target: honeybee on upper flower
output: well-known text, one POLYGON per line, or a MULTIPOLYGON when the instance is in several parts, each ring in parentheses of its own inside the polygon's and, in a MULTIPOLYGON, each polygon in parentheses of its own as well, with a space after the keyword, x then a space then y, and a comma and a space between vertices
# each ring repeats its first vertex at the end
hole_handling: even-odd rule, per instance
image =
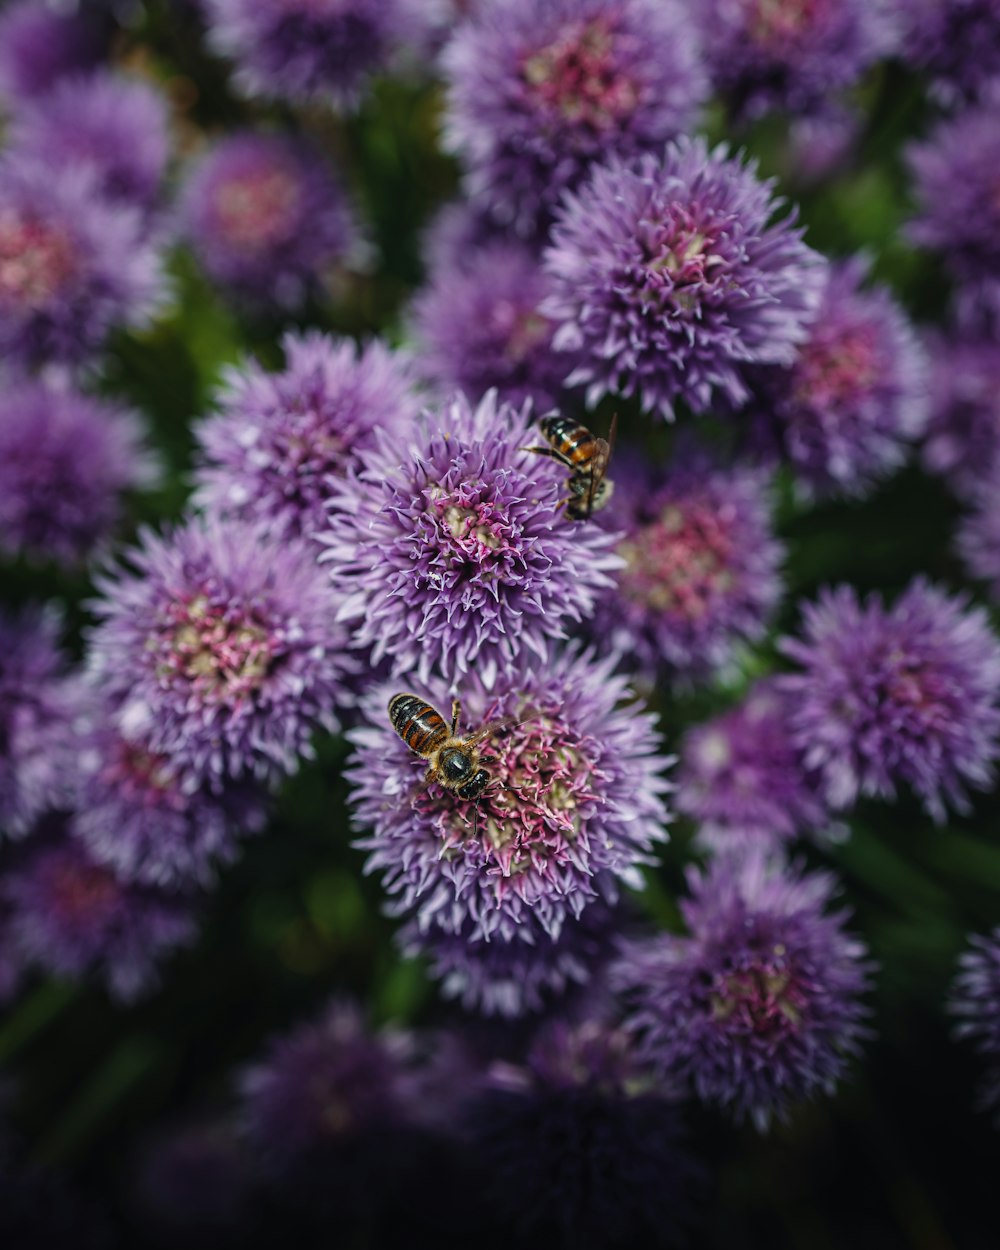
POLYGON ((584 520, 606 505, 613 491, 613 483, 606 476, 616 434, 617 414, 612 417, 608 439, 596 438, 587 428, 560 414, 554 413, 540 420, 540 429, 550 446, 546 447, 535 446, 522 449, 551 457, 566 465, 571 471, 568 482, 569 495, 565 502, 567 516, 573 520, 584 520))

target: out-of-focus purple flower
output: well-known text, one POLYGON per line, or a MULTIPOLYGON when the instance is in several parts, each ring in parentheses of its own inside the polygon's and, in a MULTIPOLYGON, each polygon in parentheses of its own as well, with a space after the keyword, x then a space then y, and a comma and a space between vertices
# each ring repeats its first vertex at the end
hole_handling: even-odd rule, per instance
POLYGON ((826 270, 822 258, 802 241, 802 231, 793 227, 794 215, 768 224, 782 203, 771 196, 772 187, 721 145, 710 151, 702 139, 681 138, 660 157, 648 155, 631 166, 615 159, 597 167, 579 192, 565 196, 544 261, 556 288, 542 310, 559 323, 555 347, 583 356, 567 382, 586 384, 589 405, 608 393, 639 397, 644 407, 671 418, 677 399, 701 412, 720 397, 739 407, 749 396, 742 371, 750 364, 791 364, 817 307, 826 270))
POLYGON ((931 74, 937 93, 948 102, 976 96, 987 85, 1000 78, 1000 3, 996 0, 899 0, 898 8, 904 25, 902 52, 908 61, 931 74))
POLYGON ((247 1133, 257 1149, 279 1169, 294 1165, 303 1154, 333 1140, 353 1137, 370 1129, 411 1119, 416 1085, 412 1071, 417 1051, 411 1036, 387 1030, 376 1035, 366 1027, 359 1008, 346 1001, 335 1001, 318 1021, 298 1028, 273 1043, 263 1060, 244 1073, 241 1083, 243 1117, 247 1133))
POLYGON ((80 14, 59 13, 41 0, 18 0, 8 6, 0 16, 0 96, 7 105, 15 107, 41 97, 62 79, 92 69, 102 57, 104 50, 98 27, 80 14))
POLYGON ((316 332, 284 336, 285 369, 271 374, 252 360, 228 371, 215 401, 220 411, 194 428, 200 451, 195 477, 195 503, 213 514, 257 522, 277 535, 311 535, 326 524, 329 479, 343 476, 360 451, 374 447, 376 431, 397 432, 402 440, 410 437, 419 409, 409 362, 376 341, 363 347, 316 332))
POLYGON ((474 670, 488 688, 504 670, 515 671, 529 654, 541 659, 549 640, 565 636, 565 626, 591 613, 598 592, 611 585, 610 571, 618 566, 611 537, 596 527, 570 523, 559 505, 567 493, 567 469, 553 460, 522 450, 541 441, 527 409, 517 412, 488 393, 474 409, 463 396, 427 414, 405 447, 398 438, 382 438, 376 450, 359 452, 360 466, 330 486, 330 526, 320 537, 333 581, 356 647, 371 647, 374 663, 388 656, 396 672, 416 672, 424 685, 435 672, 455 682, 474 670))
POLYGON ((468 1106, 468 1132, 483 1161, 484 1201, 510 1223, 513 1245, 579 1246, 582 1250, 622 1250, 633 1245, 671 1247, 686 1243, 699 1174, 685 1148, 679 1111, 636 1057, 633 1042, 622 1030, 589 1018, 578 1024, 555 1022, 540 1033, 521 1068, 498 1064, 489 1073, 487 1089, 468 1106))
POLYGON ((968 810, 967 788, 986 789, 991 785, 1000 729, 1000 646, 982 609, 970 607, 966 596, 952 596, 918 578, 888 610, 875 595, 862 602, 850 586, 838 586, 804 608, 802 639, 784 639, 782 648, 803 670, 781 679, 792 700, 790 721, 793 737, 809 768, 820 772, 825 800, 835 809, 849 808, 860 796, 894 797, 899 783, 911 786, 935 822, 944 822, 946 801, 960 811, 968 810))
POLYGON ((106 197, 147 210, 154 208, 169 156, 170 144, 166 101, 161 93, 147 83, 108 72, 65 81, 33 106, 15 117, 10 136, 11 152, 32 157, 55 169, 80 167, 93 173, 97 187, 106 197))
POLYGON ((343 192, 329 170, 321 153, 304 141, 273 134, 237 133, 218 141, 190 169, 180 195, 180 225, 208 276, 234 295, 259 303, 273 302, 290 308, 300 304, 309 290, 317 285, 324 270, 342 259, 356 245, 357 230, 343 192))
POLYGON ((796 116, 790 122, 785 162, 784 178, 796 186, 812 187, 838 175, 849 165, 856 151, 862 131, 863 117, 858 111, 847 107, 830 104, 815 113, 796 116))
POLYGON ((718 852, 740 849, 749 841, 772 847, 803 835, 815 837, 830 832, 831 819, 819 794, 818 778, 806 769, 800 752, 793 745, 789 728, 791 701, 773 678, 757 682, 737 707, 685 733, 677 782, 677 808, 699 823, 699 842, 718 852))
POLYGON ((554 323, 538 309, 551 287, 532 248, 513 240, 488 244, 455 265, 438 269, 415 303, 412 321, 422 367, 428 379, 448 391, 461 388, 474 399, 494 387, 502 400, 517 406, 529 398, 539 413, 559 405, 563 382, 574 366, 570 357, 553 349, 554 323))
POLYGON ((994 601, 1000 601, 1000 458, 974 491, 972 510, 959 527, 957 535, 957 546, 960 554, 972 576, 990 582, 989 591, 994 601))
POLYGON ((773 1116, 784 1119, 791 1106, 822 1091, 830 1095, 866 1033, 861 996, 868 986, 870 968, 864 944, 844 931, 845 913, 825 911, 837 885, 830 873, 805 873, 756 847, 741 856, 716 859, 705 873, 689 869, 690 898, 681 904, 689 936, 663 935, 626 944, 611 978, 632 1005, 625 1022, 641 1039, 644 1054, 667 1078, 679 1081, 704 1101, 730 1109, 738 1120, 748 1117, 764 1132, 773 1116))
POLYGON ((958 281, 975 281, 984 273, 1000 273, 1000 199, 996 185, 996 170, 1000 164, 1000 90, 992 99, 939 122, 926 140, 910 145, 906 155, 915 185, 918 212, 908 226, 909 237, 919 245, 939 252, 946 267, 958 281))
POLYGON ((39 381, 7 378, 0 394, 0 549, 75 566, 87 558, 113 534, 122 516, 122 493, 156 484, 159 465, 144 445, 145 428, 136 413, 73 390, 59 389, 39 381))
POLYGON ((512 1018, 541 1011, 572 988, 588 984, 607 960, 616 931, 616 912, 597 901, 586 907, 578 919, 566 918, 555 940, 529 915, 525 916, 510 941, 494 935, 488 940, 471 936, 476 926, 470 919, 456 933, 435 925, 427 927, 412 919, 399 932, 396 940, 407 956, 425 956, 445 998, 457 999, 466 1010, 512 1018))
POLYGON ((337 728, 336 707, 344 702, 344 680, 354 667, 344 652, 345 636, 333 619, 337 607, 311 549, 301 540, 278 540, 238 521, 193 521, 164 537, 147 531, 126 564, 103 575, 97 582, 103 597, 91 603, 99 622, 90 637, 91 676, 117 709, 117 728, 152 753, 167 755, 187 782, 220 787, 226 779, 274 779, 295 770, 300 756, 309 756, 312 731, 337 728))
POLYGON ((441 58, 450 89, 444 143, 460 156, 468 172, 468 188, 474 200, 490 207, 496 216, 530 230, 553 209, 564 189, 578 185, 592 164, 614 155, 627 160, 691 128, 708 91, 694 28, 682 6, 669 0, 494 0, 481 6, 460 28, 441 58))
POLYGON ((131 1001, 156 983, 156 964, 171 950, 194 941, 196 930, 190 904, 174 896, 121 883, 109 869, 94 863, 79 842, 66 840, 42 845, 23 862, 10 869, 0 882, 0 894, 9 909, 9 932, 15 947, 26 961, 51 974, 76 979, 92 973, 100 974, 114 998, 131 1001))
MULTIPOLYGON (((475 263, 483 247, 490 244, 511 241, 508 234, 480 208, 466 200, 450 201, 441 208, 424 231, 421 240, 421 251, 425 267, 431 273, 447 271, 464 271, 471 263, 475 263)), ((524 242, 525 248, 536 244, 540 248, 544 238, 524 242)))
POLYGON ((1000 339, 948 335, 929 337, 930 379, 930 419, 923 448, 923 460, 928 469, 945 477, 956 494, 965 497, 974 492, 989 477, 1000 458, 1000 339))
POLYGON ((667 670, 678 684, 703 679, 729 664, 740 646, 760 638, 781 596, 780 566, 784 550, 773 534, 768 496, 769 480, 761 471, 744 467, 722 468, 700 452, 690 451, 665 473, 638 466, 623 455, 613 465, 616 489, 606 512, 607 524, 625 532, 617 548, 625 563, 614 590, 601 598, 591 631, 627 655, 647 679, 667 670))
MULTIPOLYGON (((349 733, 356 746, 347 774, 353 790, 354 825, 366 833, 357 844, 369 852, 367 871, 381 873, 393 915, 414 916, 421 932, 462 935, 468 942, 519 941, 530 935, 557 941, 564 925, 592 906, 616 900, 619 882, 641 889, 639 865, 650 861, 652 846, 665 839, 664 764, 650 715, 633 705, 617 706, 628 693, 624 679, 614 674, 617 655, 571 652, 543 659, 533 672, 520 667, 502 670, 492 695, 473 671, 462 681, 462 734, 503 717, 515 722, 493 734, 482 749, 490 780, 477 803, 465 800, 435 782, 424 784, 427 765, 394 733, 385 708, 391 688, 374 689, 367 702, 368 723, 349 733)), ((447 711, 443 686, 426 693, 447 711)), ((413 688, 403 679, 396 689, 413 688)))
POLYGON ((368 89, 372 75, 385 70, 396 43, 405 32, 407 9, 396 0, 204 0, 209 40, 216 51, 236 62, 235 84, 244 95, 299 102, 321 100, 341 109, 355 109, 368 89))
POLYGON ((853 86, 873 63, 894 51, 899 38, 890 0, 734 0, 711 0, 697 9, 704 34, 705 51, 714 85, 740 117, 755 117, 778 107, 797 114, 825 107, 835 95, 853 86))
POLYGON ((972 1038, 978 1049, 993 1065, 982 1090, 983 1106, 995 1108, 1000 1102, 1000 927, 988 935, 972 935, 969 939, 970 948, 959 957, 959 968, 951 991, 950 1012, 959 1019, 958 1036, 972 1038))
POLYGON ((20 838, 44 812, 67 805, 72 793, 71 774, 75 753, 74 722, 86 706, 86 695, 79 677, 71 672, 59 643, 59 618, 30 608, 17 615, 0 614, 0 834, 20 838))
POLYGON ((869 264, 858 257, 831 266, 817 315, 794 363, 788 368, 759 370, 750 413, 736 413, 735 422, 752 421, 756 443, 790 463, 801 486, 812 495, 863 495, 904 461, 908 444, 923 432, 928 409, 926 360, 908 320, 885 288, 861 289, 869 264))
POLYGON ((53 166, 39 161, 9 158, 0 163, 0 351, 7 359, 34 365, 49 360, 74 364, 92 356, 102 345, 110 330, 116 327, 141 328, 149 322, 167 293, 157 247, 147 237, 141 213, 129 207, 113 204, 101 194, 91 171, 53 166))

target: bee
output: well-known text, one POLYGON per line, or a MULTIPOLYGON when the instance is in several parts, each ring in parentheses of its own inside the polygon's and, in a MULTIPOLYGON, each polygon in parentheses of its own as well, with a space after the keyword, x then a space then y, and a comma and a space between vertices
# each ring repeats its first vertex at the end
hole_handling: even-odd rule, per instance
POLYGON ((612 417, 608 440, 597 438, 587 429, 561 414, 554 413, 541 419, 540 429, 550 446, 546 447, 533 446, 521 449, 554 458, 568 467, 571 471, 568 482, 569 495, 565 503, 567 516, 574 520, 585 520, 607 503, 613 491, 613 483, 605 477, 614 444, 617 422, 617 413, 612 417))
POLYGON ((410 749, 429 762, 423 784, 435 781, 447 789, 455 791, 461 798, 476 801, 476 826, 478 826, 478 802, 492 775, 480 765, 480 753, 477 747, 501 728, 510 726, 510 719, 490 722, 475 732, 462 736, 457 735, 461 712, 460 700, 453 699, 450 727, 441 714, 423 699, 413 693, 398 693, 389 700, 388 711, 393 728, 410 749))

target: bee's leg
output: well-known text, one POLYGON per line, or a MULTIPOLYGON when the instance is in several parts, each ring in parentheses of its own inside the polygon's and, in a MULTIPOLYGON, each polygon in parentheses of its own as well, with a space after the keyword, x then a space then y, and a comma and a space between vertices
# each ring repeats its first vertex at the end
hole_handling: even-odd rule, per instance
POLYGON ((427 770, 424 776, 423 781, 424 785, 430 785, 435 779, 435 771, 432 765, 427 770))
POLYGON ((555 459, 562 464, 572 468, 572 462, 561 453, 551 447, 533 446, 525 446, 518 449, 525 451, 555 459))
POLYGON ((461 703, 460 699, 456 698, 452 702, 452 711, 451 736, 454 737, 457 735, 457 729, 461 714, 461 703))

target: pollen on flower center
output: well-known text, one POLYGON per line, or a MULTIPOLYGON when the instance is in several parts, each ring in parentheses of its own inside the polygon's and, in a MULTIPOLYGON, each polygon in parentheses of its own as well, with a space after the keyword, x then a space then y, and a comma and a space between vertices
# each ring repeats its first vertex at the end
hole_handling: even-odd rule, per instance
POLYGON ((729 589, 732 583, 731 561, 732 539, 730 528, 717 511, 695 502, 685 501, 683 506, 673 503, 665 507, 657 519, 639 529, 618 547, 627 565, 621 576, 621 586, 625 594, 662 612, 672 612, 689 619, 698 619, 709 609, 715 597, 729 589))
POLYGON ((0 296, 30 309, 42 307, 51 300, 72 276, 76 268, 76 258, 71 240, 62 232, 30 216, 13 213, 0 215, 0 296))
POLYGON ((119 893, 119 888, 113 875, 102 868, 71 859, 58 863, 55 867, 51 882, 51 896, 55 910, 65 919, 78 919, 85 920, 113 904, 119 893))
POLYGON ((500 513, 493 501, 477 499, 477 487, 475 483, 464 483, 457 490, 447 492, 437 487, 429 493, 433 511, 445 532, 452 537, 454 554, 462 558, 480 562, 505 546, 510 528, 508 519, 500 513))
POLYGON ((758 44, 765 45, 780 43, 808 29, 815 21, 821 6, 820 0, 744 0, 748 13, 748 30, 752 40, 758 44))
POLYGON ((165 799, 178 798, 174 790, 175 778, 166 756, 149 750, 137 744, 122 739, 101 773, 101 782, 128 792, 134 797, 151 805, 165 799))
POLYGON ((523 61, 521 74, 533 102, 551 110, 569 122, 603 132, 634 112, 639 101, 639 91, 636 83, 618 67, 615 51, 615 33, 607 17, 586 22, 569 23, 554 41, 523 61))
POLYGON ((285 234, 299 203, 300 189, 295 179, 285 172, 274 168, 250 172, 229 179, 217 188, 214 195, 214 206, 220 228, 228 243, 251 250, 268 246, 285 234))
POLYGON ((757 1036, 771 1036, 784 1033, 798 1025, 806 999, 784 960, 784 949, 777 945, 769 958, 761 958, 759 963, 718 975, 714 980, 711 998, 713 1018, 717 1021, 726 1022, 738 1030, 749 1029, 757 1036))
POLYGON ((650 281, 655 285, 685 286, 703 283, 711 277, 710 270, 721 263, 721 258, 713 253, 714 237, 702 222, 696 222, 691 212, 677 203, 667 206, 663 221, 643 223, 642 241, 646 258, 644 267, 650 281))
POLYGON ((171 629, 161 660, 161 676, 183 678, 202 693, 219 699, 234 700, 250 694, 263 684, 274 657, 274 644, 266 629, 245 612, 213 603, 202 593, 172 604, 168 613, 171 629))
POLYGON ((869 329, 858 327, 829 340, 818 334, 805 345, 795 367, 794 399, 798 402, 824 408, 844 405, 869 388, 879 379, 872 337, 869 329))

